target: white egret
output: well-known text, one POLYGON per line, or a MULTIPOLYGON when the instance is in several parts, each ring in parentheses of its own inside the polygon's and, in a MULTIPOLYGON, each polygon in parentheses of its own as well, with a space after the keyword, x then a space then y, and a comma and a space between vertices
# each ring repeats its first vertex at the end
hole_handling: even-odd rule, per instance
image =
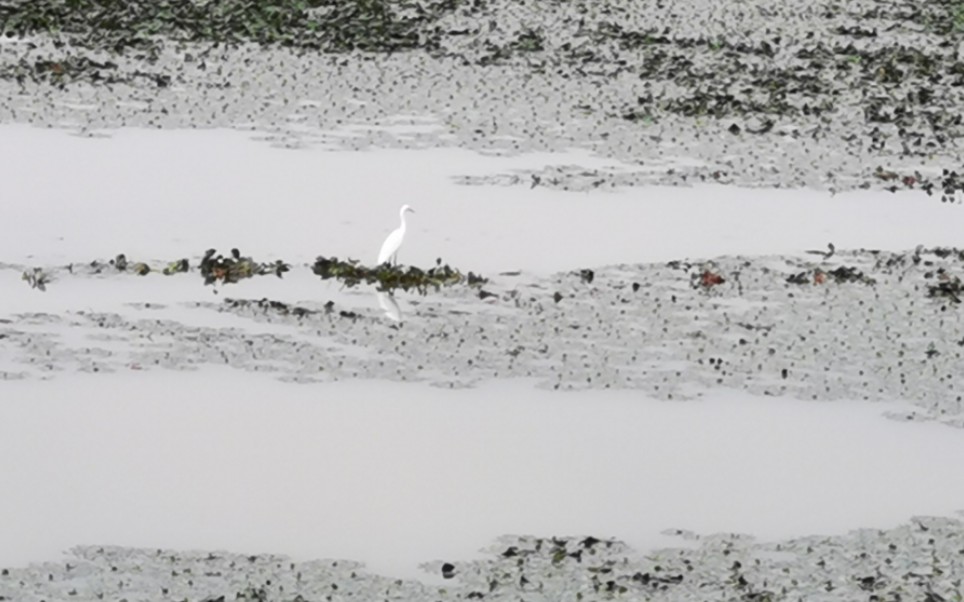
POLYGON ((399 212, 401 222, 400 226, 388 235, 383 244, 379 253, 378 258, 377 265, 382 265, 391 259, 393 263, 397 263, 397 252, 403 241, 406 230, 406 225, 405 212, 415 212, 409 205, 405 204, 401 208, 399 212))

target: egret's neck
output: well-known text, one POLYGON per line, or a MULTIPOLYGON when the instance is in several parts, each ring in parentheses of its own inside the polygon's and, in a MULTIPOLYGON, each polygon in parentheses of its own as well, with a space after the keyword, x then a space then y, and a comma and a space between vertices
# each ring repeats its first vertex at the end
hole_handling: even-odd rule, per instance
POLYGON ((405 211, 401 211, 400 214, 400 221, 401 223, 400 228, 404 231, 406 228, 406 222, 405 211))

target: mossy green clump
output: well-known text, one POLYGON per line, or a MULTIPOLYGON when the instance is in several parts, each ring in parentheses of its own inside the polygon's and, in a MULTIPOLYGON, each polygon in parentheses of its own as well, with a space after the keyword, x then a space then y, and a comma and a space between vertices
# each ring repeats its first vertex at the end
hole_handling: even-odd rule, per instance
POLYGON ((471 272, 466 275, 437 259, 436 266, 427 270, 412 266, 393 266, 386 264, 372 268, 363 265, 356 260, 340 260, 336 257, 328 258, 319 255, 312 269, 314 273, 324 279, 335 278, 342 281, 346 286, 353 287, 361 283, 375 284, 379 290, 387 292, 399 289, 406 291, 415 290, 424 295, 431 289, 438 290, 442 287, 462 283, 473 285, 484 284, 488 280, 471 272))

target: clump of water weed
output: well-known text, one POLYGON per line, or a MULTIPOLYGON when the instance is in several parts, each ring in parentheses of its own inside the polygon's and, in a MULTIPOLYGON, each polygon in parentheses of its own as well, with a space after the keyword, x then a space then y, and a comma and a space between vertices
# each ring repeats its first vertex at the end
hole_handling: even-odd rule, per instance
POLYGON ((24 271, 22 275, 22 280, 26 281, 29 286, 44 292, 46 291, 46 285, 51 281, 50 276, 43 271, 42 268, 36 267, 31 270, 24 271))
POLYGON ((290 271, 290 265, 280 260, 270 263, 259 263, 248 257, 243 257, 237 248, 232 248, 229 257, 225 257, 219 254, 215 255, 216 249, 209 249, 204 255, 200 264, 200 271, 206 285, 217 282, 228 283, 235 283, 243 279, 255 276, 274 274, 280 279, 285 272, 290 271))
POLYGON ((435 267, 426 270, 413 266, 396 266, 385 264, 372 268, 363 265, 357 260, 340 260, 336 257, 328 258, 319 255, 312 269, 314 273, 324 279, 336 278, 350 288, 362 283, 375 284, 378 290, 388 292, 398 289, 406 291, 415 290, 424 295, 431 289, 438 290, 442 287, 463 283, 471 286, 485 284, 488 280, 471 272, 464 274, 438 259, 435 267))

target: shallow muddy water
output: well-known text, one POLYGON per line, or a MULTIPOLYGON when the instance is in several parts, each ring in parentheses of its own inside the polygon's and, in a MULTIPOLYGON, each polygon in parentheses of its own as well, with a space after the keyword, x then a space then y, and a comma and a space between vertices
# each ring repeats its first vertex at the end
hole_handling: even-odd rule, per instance
POLYGON ((661 535, 668 530, 751 533, 768 541, 809 534, 842 535, 855 526, 894 526, 914 514, 948 514, 960 508, 964 485, 952 478, 964 450, 958 431, 935 424, 899 424, 880 415, 900 405, 859 402, 819 403, 717 390, 694 402, 662 402, 635 391, 547 392, 524 380, 492 382, 473 389, 446 390, 421 384, 363 381, 304 386, 224 368, 205 368, 195 371, 71 376, 43 382, 6 382, 0 416, 0 453, 6 460, 0 514, 18 517, 0 528, 0 541, 21 543, 0 549, 0 566, 47 559, 78 543, 141 547, 291 554, 298 560, 348 558, 366 561, 369 571, 400 577, 419 577, 418 563, 434 560, 461 562, 477 557, 476 551, 504 533, 615 537, 644 552, 668 545, 687 546, 686 541, 661 535))

